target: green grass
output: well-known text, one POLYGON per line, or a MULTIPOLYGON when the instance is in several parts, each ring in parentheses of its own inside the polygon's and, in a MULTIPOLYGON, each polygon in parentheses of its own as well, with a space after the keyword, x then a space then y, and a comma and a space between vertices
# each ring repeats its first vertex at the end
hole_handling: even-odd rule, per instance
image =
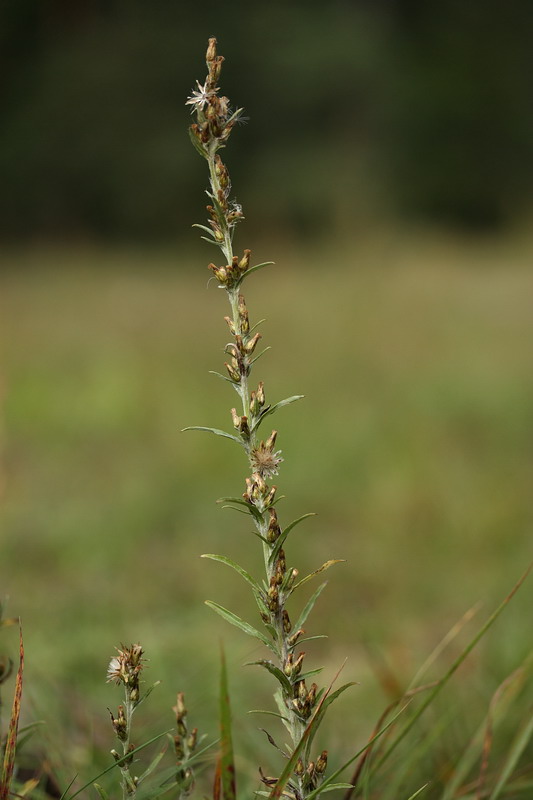
MULTIPOLYGON (((1 593, 10 596, 9 614, 22 614, 26 648, 25 716, 70 717, 78 739, 72 761, 89 770, 85 733, 98 749, 113 746, 106 706, 117 702, 113 688, 105 685, 105 670, 116 643, 141 640, 150 659, 149 680, 164 679, 151 699, 154 726, 171 727, 175 690, 185 689, 192 723, 205 727, 214 714, 219 637, 225 640, 242 769, 254 772, 264 736, 239 708, 266 707, 264 680, 242 664, 260 653, 202 604, 205 598, 254 615, 245 587, 221 566, 198 559, 202 552, 219 552, 236 558, 250 571, 258 570, 257 545, 244 518, 215 506, 216 497, 241 493, 247 467, 232 444, 200 433, 179 433, 187 425, 228 426, 232 391, 207 373, 223 363, 225 297, 212 285, 206 290, 208 252, 36 251, 5 253, 2 280, 5 373, 4 520, 0 559, 1 593)), ((530 268, 533 244, 519 241, 468 242, 434 237, 404 238, 390 234, 378 237, 379 245, 334 247, 297 255, 282 244, 262 248, 255 260, 276 259, 277 279, 267 269, 250 280, 246 299, 256 319, 267 315, 262 341, 274 349, 257 364, 256 379, 264 377, 270 401, 302 392, 307 399, 280 412, 276 422, 285 459, 278 483, 287 498, 279 508, 284 523, 310 510, 319 514, 298 528, 288 560, 310 570, 332 557, 348 559, 328 575, 330 584, 310 620, 309 631, 331 636, 309 656, 333 675, 345 656, 350 657, 342 678, 361 682, 327 728, 335 739, 361 744, 384 704, 375 674, 382 656, 396 679, 404 684, 457 618, 478 600, 484 601, 478 625, 516 582, 531 558, 533 382, 531 363, 533 273, 530 268)), ((473 710, 472 732, 495 689, 530 648, 531 581, 499 621, 480 654, 474 654, 460 681, 473 710)))

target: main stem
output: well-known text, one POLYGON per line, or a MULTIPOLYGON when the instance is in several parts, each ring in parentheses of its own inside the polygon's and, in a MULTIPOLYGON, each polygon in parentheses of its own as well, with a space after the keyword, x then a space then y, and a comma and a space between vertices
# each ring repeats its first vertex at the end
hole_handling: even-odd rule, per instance
MULTIPOLYGON (((288 660, 288 656, 295 648, 288 643, 290 633, 286 631, 284 621, 285 603, 291 592, 280 590, 276 611, 270 614, 270 622, 275 632, 279 669, 284 673, 288 660)), ((270 544, 266 541, 269 525, 269 513, 259 498, 256 506, 261 516, 261 521, 254 519, 256 529, 263 541, 263 554, 266 579, 266 586, 270 587, 275 571, 276 564, 271 562, 271 555, 276 542, 270 544)), ((306 724, 293 708, 294 696, 283 690, 283 697, 287 715, 293 747, 296 748, 306 728, 306 724)), ((250 339, 250 332, 243 329, 239 312, 239 288, 227 288, 227 292, 232 314, 232 320, 236 335, 241 336, 245 346, 250 339)), ((224 239, 219 245, 228 265, 232 263, 233 256, 232 233, 224 216, 219 214, 218 221, 224 239)), ((242 413, 246 418, 250 416, 250 396, 247 369, 238 383, 233 385, 241 399, 242 413)), ((218 197, 221 187, 216 170, 215 161, 216 147, 210 147, 208 158, 211 192, 213 197, 218 197)), ((258 443, 257 433, 253 426, 253 414, 250 420, 252 424, 249 436, 242 439, 248 458, 250 467, 253 472, 251 456, 258 443)), ((303 776, 298 776, 300 793, 303 798, 308 794, 304 786, 303 776)), ((307 765, 308 754, 304 753, 304 770, 307 765)), ((298 682, 296 674, 295 680, 290 682, 295 686, 298 682)))

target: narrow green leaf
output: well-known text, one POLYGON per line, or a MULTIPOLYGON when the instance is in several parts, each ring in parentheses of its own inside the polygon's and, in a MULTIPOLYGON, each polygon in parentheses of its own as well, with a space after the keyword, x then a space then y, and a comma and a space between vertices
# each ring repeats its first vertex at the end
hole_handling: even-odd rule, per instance
POLYGON ((167 751, 167 746, 165 745, 162 750, 157 753, 148 766, 138 778, 138 784, 142 783, 156 768, 166 753, 167 751))
POLYGON ((147 689, 137 702, 134 707, 135 709, 139 707, 148 697, 157 686, 162 682, 158 680, 147 689))
POLYGON ((326 639, 329 637, 326 635, 313 635, 315 636, 311 636, 303 638, 298 640, 298 644, 302 644, 306 642, 312 641, 318 639, 326 639))
POLYGON ((260 587, 254 578, 250 574, 231 559, 225 556, 213 554, 202 554, 200 558, 205 558, 225 564, 233 569, 248 583, 256 590, 260 592, 260 587))
POLYGON ((220 503, 229 503, 237 505, 243 506, 246 510, 249 513, 259 522, 263 522, 262 516, 258 509, 252 504, 248 502, 241 498, 235 497, 222 497, 215 502, 220 503))
POLYGON ((245 665, 258 665, 263 667, 275 677, 285 691, 287 695, 292 696, 293 688, 287 676, 274 664, 270 661, 266 660, 258 660, 260 661, 250 662, 245 665))
POLYGON ((302 579, 292 588, 291 593, 303 585, 310 580, 316 575, 328 569, 335 564, 345 562, 345 559, 333 559, 326 562, 319 568, 302 579))
POLYGON ((300 674, 299 676, 298 674, 298 680, 305 680, 309 679, 309 678, 319 674, 323 671, 324 667, 319 667, 300 674))
POLYGON ((267 266, 270 266, 275 264, 275 262, 263 262, 263 263, 256 265, 253 266, 246 270, 246 271, 243 275, 243 277, 240 282, 254 272, 255 272, 267 266))
MULTIPOLYGON (((269 347, 264 348, 261 352, 252 359, 250 360, 249 365, 251 366, 262 356, 271 349, 272 349, 271 346, 267 346, 269 347)), ((257 427, 257 424, 253 429, 254 431, 257 427)))
POLYGON ((308 601, 294 626, 294 630, 296 631, 303 627, 305 622, 316 602, 320 594, 323 590, 327 584, 327 582, 323 582, 313 594, 308 601))
POLYGON ((288 719, 280 714, 269 710, 254 709, 249 711, 246 713, 253 714, 264 714, 276 717, 276 718, 280 719, 285 723, 289 723, 288 719))
POLYGON ((237 507, 232 505, 224 505, 220 508, 224 510, 229 509, 242 514, 246 515, 249 513, 243 509, 237 507))
POLYGON ((230 377, 224 375, 217 371, 211 370, 209 370, 208 373, 213 375, 224 381, 230 383, 233 387, 234 385, 233 381, 229 378, 230 377))
POLYGON ((490 796, 489 800, 497 800, 512 774, 515 767, 528 744, 533 734, 533 716, 532 714, 523 726, 519 729, 510 749, 497 782, 490 796))
POLYGON ((205 601, 205 604, 211 608, 217 613, 229 622, 240 629, 247 634, 258 639, 270 649, 274 652, 277 652, 272 642, 263 634, 247 623, 239 617, 223 607, 216 603, 211 601, 205 601))
POLYGON ((205 159, 209 158, 208 157, 205 151, 202 147, 198 139, 189 127, 189 135, 192 143, 194 147, 201 156, 205 159))
POLYGON ((235 800, 236 796, 236 788, 235 769, 233 753, 231 713, 225 656, 222 648, 221 651, 220 690, 220 756, 221 778, 222 800, 235 800))
POLYGON ((295 395, 280 401, 270 406, 267 410, 263 410, 263 412, 252 427, 251 430, 253 431, 257 429, 261 423, 266 417, 271 415, 281 408, 299 400, 304 398, 304 395, 295 395))
POLYGON ((269 563, 272 565, 276 560, 280 550, 283 546, 290 531, 298 524, 302 521, 312 516, 316 515, 314 511, 309 513, 305 514, 292 522, 284 528, 281 534, 276 541, 275 545, 269 557, 269 563))
POLYGON ((209 243, 218 247, 218 242, 217 242, 211 238, 209 238, 205 236, 201 236, 200 238, 209 243))
POLYGON ((236 442, 240 445, 244 447, 242 440, 238 437, 221 430, 209 427, 201 426, 190 426, 183 429, 182 428, 182 432, 195 430, 196 431, 204 431, 209 432, 222 437, 230 439, 236 442))
POLYGON ((107 792, 97 783, 93 783, 93 786, 98 793, 101 799, 102 800, 109 800, 109 796, 107 792))
POLYGON ((429 782, 420 787, 415 793, 414 793, 407 799, 409 800, 413 800, 417 797, 429 786, 429 782))
POLYGON ((333 791, 339 789, 352 789, 353 785, 349 783, 335 783, 327 785, 325 788, 321 788, 321 792, 327 793, 325 792, 333 791))
POLYGON ((266 318, 263 318, 250 327, 250 329, 249 333, 251 334, 255 330, 263 323, 266 321, 266 318))
POLYGON ((213 238, 214 234, 213 230, 204 225, 196 223, 192 225, 193 228, 197 228, 202 230, 206 232, 209 236, 211 236, 212 240, 215 241, 213 238))

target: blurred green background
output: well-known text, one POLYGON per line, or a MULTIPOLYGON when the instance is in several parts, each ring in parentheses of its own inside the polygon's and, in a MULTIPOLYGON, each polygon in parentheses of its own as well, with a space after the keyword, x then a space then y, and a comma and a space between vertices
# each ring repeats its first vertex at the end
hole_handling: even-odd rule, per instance
MULTIPOLYGON (((205 731, 214 710, 219 639, 224 638, 232 677, 242 770, 254 775, 263 738, 241 708, 268 707, 269 682, 242 665, 262 653, 203 606, 206 597, 255 618, 246 589, 225 567, 198 559, 202 552, 222 552, 259 571, 257 543, 244 519, 214 505, 218 496, 240 494, 247 468, 230 442, 179 430, 190 423, 227 427, 233 395, 207 373, 223 364, 225 297, 207 282, 206 264, 214 255, 189 227, 204 218, 206 170, 188 142, 186 97, 203 73, 207 36, 216 35, 226 60, 221 85, 230 99, 245 107, 250 123, 235 130, 226 155, 237 196, 249 218, 237 232, 238 247, 253 247, 254 261, 275 260, 276 266, 250 279, 246 295, 253 321, 265 316, 264 341, 274 349, 256 366, 271 401, 302 392, 307 399, 280 412, 275 422, 285 459, 279 481, 284 523, 310 510, 319 515, 295 530, 288 563, 309 571, 331 557, 347 558, 332 574, 309 630, 331 636, 308 654, 331 678, 346 655, 345 678, 362 682, 328 728, 340 751, 362 742, 386 701, 380 686, 387 671, 402 685, 462 613, 481 600, 478 625, 519 578, 531 557, 533 376, 531 368, 533 241, 528 232, 532 206, 529 3, 512 0, 503 7, 455 2, 203 3, 6 0, 0 8, 2 94, 0 132, 0 221, 4 344, 1 593, 23 618, 27 657, 26 718, 47 716, 47 748, 69 736, 60 756, 90 775, 91 749, 112 746, 106 707, 118 703, 117 691, 103 682, 114 645, 142 640, 150 659, 150 680, 164 679, 145 711, 155 729, 171 725, 175 690, 185 689, 193 717, 205 731)), ((530 649, 531 585, 526 585, 463 676, 475 726, 497 685, 530 649)), ((16 651, 9 631, 1 646, 16 651)))

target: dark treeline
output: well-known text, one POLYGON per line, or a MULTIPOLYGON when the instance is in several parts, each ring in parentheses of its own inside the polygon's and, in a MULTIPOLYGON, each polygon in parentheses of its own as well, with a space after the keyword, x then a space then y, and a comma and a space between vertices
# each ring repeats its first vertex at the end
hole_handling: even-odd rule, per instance
POLYGON ((215 35, 227 60, 222 79, 223 92, 244 107, 252 123, 237 130, 228 158, 239 201, 253 206, 255 223, 285 234, 349 230, 372 219, 403 216, 480 229, 501 228, 530 212, 533 197, 532 10, 530 0, 506 0, 505 4, 459 0, 350 0, 201 3, 155 0, 2 0, 0 4, 0 234, 7 240, 49 237, 172 238, 198 218, 204 172, 185 135, 190 116, 183 102, 197 79, 204 79, 203 54, 208 36, 215 35))

